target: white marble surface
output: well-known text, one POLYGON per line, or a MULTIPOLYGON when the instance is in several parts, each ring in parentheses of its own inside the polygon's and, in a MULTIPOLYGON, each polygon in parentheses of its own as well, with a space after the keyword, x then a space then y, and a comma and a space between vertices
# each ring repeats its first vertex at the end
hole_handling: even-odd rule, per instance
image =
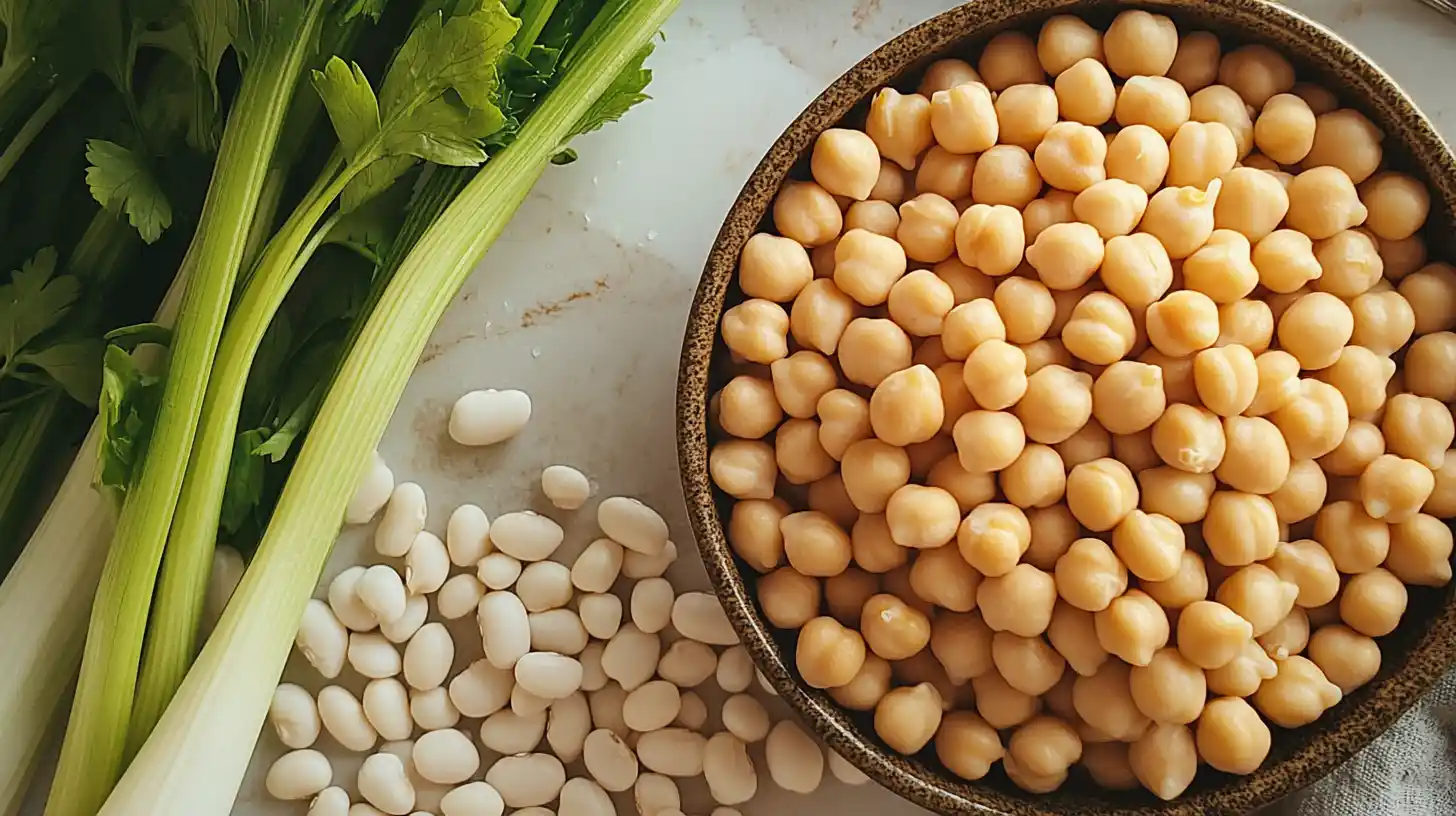
MULTIPOLYGON (((678 353, 686 314, 702 264, 724 214, 760 155, 788 122, 829 82, 880 43, 916 22, 956 4, 949 0, 685 0, 653 59, 652 102, 577 144, 581 161, 549 172, 438 327, 381 446, 398 478, 421 482, 431 499, 429 527, 441 533, 449 511, 460 502, 473 501, 494 514, 530 506, 543 509, 534 481, 544 465, 564 462, 582 468, 605 491, 640 496, 663 511, 684 556, 674 570, 680 582, 706 584, 686 525, 676 468, 673 403, 678 353), (535 414, 524 435, 506 445, 482 451, 460 449, 445 437, 445 416, 454 397, 473 388, 521 388, 533 395, 535 414)), ((1303 0, 1291 4, 1335 28, 1385 67, 1455 139, 1456 24, 1409 0, 1303 0)), ((812 798, 786 794, 766 782, 743 812, 749 816, 799 812, 894 816, 921 812, 882 790, 847 788, 830 780, 812 798)), ((251 778, 234 812, 240 816, 303 816, 303 805, 269 802, 261 790, 261 771, 281 747, 266 733, 251 778)), ((369 553, 361 531, 343 537, 325 579, 369 553)), ((580 548, 592 531, 592 517, 552 512, 568 526, 568 548, 580 548)), ((684 785, 687 813, 706 814, 711 810, 700 782, 684 785)), ((338 774, 352 787, 354 764, 340 764, 338 774)), ((306 678, 295 666, 289 676, 306 678)))

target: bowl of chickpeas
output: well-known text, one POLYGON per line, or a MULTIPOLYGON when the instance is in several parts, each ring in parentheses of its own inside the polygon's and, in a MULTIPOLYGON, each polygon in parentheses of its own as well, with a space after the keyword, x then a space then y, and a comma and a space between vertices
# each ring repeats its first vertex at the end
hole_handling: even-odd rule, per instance
POLYGON ((679 457, 692 525, 717 593, 768 684, 835 750, 878 782, 938 813, 1243 814, 1316 781, 1388 728, 1449 667, 1456 652, 1449 520, 1456 515, 1456 273, 1448 240, 1456 201, 1456 160, 1423 114, 1386 75, 1328 29, 1264 0, 1217 3, 1027 0, 970 3, 901 34, 837 80, 782 134, 745 185, 713 247, 689 319, 679 378, 679 457))

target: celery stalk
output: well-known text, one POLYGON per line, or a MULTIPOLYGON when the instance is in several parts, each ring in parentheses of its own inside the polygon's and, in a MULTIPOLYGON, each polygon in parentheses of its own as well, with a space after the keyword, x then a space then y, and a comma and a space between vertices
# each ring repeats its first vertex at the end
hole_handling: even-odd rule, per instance
POLYGON ((578 54, 558 85, 523 126, 515 142, 492 159, 426 233, 398 270, 341 368, 312 427, 256 555, 213 634, 154 731, 100 812, 102 816, 224 816, 232 806, 291 645, 300 615, 327 558, 358 476, 387 424, 432 329, 482 254, 494 242, 575 126, 676 7, 678 0, 625 0, 604 25, 591 47, 578 54))
POLYGON ((125 747, 151 599, 172 516, 184 476, 211 367, 260 192, 283 121, 328 2, 311 0, 301 8, 287 12, 278 31, 268 32, 248 66, 230 115, 196 235, 188 253, 197 266, 187 287, 173 344, 162 404, 146 458, 122 512, 93 607, 80 678, 55 779, 46 807, 47 816, 77 816, 96 812, 125 767, 125 747))

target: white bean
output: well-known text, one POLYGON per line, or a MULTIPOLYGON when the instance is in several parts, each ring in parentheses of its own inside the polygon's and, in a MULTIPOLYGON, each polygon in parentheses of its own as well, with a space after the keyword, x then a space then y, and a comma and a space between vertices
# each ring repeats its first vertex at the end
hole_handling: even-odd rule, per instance
POLYGON ((397 571, 386 565, 375 565, 367 568, 359 579, 355 590, 360 600, 378 622, 395 621, 404 614, 408 596, 404 582, 397 571))
POLYGON ((711 796, 717 803, 727 805, 739 804, 752 799, 757 790, 757 776, 745 744, 732 734, 721 731, 708 739, 704 749, 703 771, 711 796))
POLYGON ((531 414, 531 401, 527 393, 517 390, 502 390, 489 389, 467 392, 453 404, 448 423, 449 436, 457 443, 468 446, 485 446, 508 440, 520 432, 528 422, 531 414))
POLYGON ((418 484, 406 482, 395 486, 376 531, 374 539, 376 552, 387 557, 404 557, 418 533, 423 529, 427 516, 427 503, 424 491, 418 484))
POLYGON ((552 652, 530 652, 519 659, 514 666, 517 685, 530 693, 548 700, 561 699, 579 690, 582 676, 582 665, 572 657, 552 652))
POLYGON ((368 720, 360 702, 350 691, 338 686, 327 686, 318 693, 317 705, 323 727, 339 744, 350 751, 363 752, 372 749, 377 740, 377 733, 368 720))
POLYGON ((476 577, 468 574, 458 574, 448 579, 436 595, 436 606, 441 616, 447 620, 457 620, 477 611, 478 605, 485 594, 485 588, 476 577))
POLYGON ((508 807, 520 808, 544 805, 556 799, 565 782, 565 770, 560 760, 548 754, 535 753, 502 757, 486 772, 486 781, 498 790, 508 807))
POLYGON ((516 583, 515 591, 528 612, 539 612, 564 607, 570 602, 573 592, 570 570, 565 565, 552 561, 540 561, 526 565, 516 583))
POLYGON ((475 661, 465 670, 450 681, 448 691, 451 702, 463 716, 473 718, 487 717, 508 705, 515 682, 512 671, 495 668, 485 659, 475 661))
POLYGON ((672 625, 685 637, 712 645, 729 646, 738 644, 739 640, 718 599, 710 594, 699 592, 689 592, 678 596, 673 605, 671 616, 672 625))
POLYGON ((550 557, 561 544, 564 538, 564 531, 554 520, 531 511, 505 513, 497 518, 491 528, 491 540, 497 549, 524 562, 542 561, 550 557))
POLYGON ((439 801, 448 790, 448 786, 437 784, 426 779, 419 774, 413 759, 414 741, 408 740, 387 742, 381 745, 377 752, 390 754, 398 758, 404 766, 406 776, 415 792, 415 808, 420 811, 432 811, 438 808, 439 801))
POLYGON ((326 602, 311 598, 306 605, 295 640, 297 649, 312 666, 326 679, 338 678, 346 660, 348 641, 348 630, 326 602))
POLYGON ((453 511, 447 523, 446 544, 451 563, 458 567, 465 568, 472 567, 494 550, 489 537, 490 522, 486 513, 478 506, 471 504, 462 504, 453 511))
POLYGON ((449 577, 450 561, 445 544, 435 535, 428 531, 420 531, 405 558, 405 587, 411 595, 422 595, 436 592, 449 577))
POLYGON ((477 577, 489 590, 504 590, 513 586, 520 577, 523 571, 522 563, 517 559, 502 552, 493 552, 480 559, 477 565, 477 577))
POLYGON ((549 708, 552 700, 535 694, 527 690, 518 683, 512 690, 511 699, 511 709, 520 716, 527 716, 545 713, 549 708))
POLYGON ((422 595, 412 595, 407 600, 404 614, 394 621, 387 623, 381 623, 379 631, 391 642, 397 644, 407 642, 423 625, 428 615, 429 609, 428 597, 422 595))
POLYGON ((558 812, 562 816, 616 816, 614 806, 609 795, 599 784, 587 778, 576 778, 566 782, 561 791, 558 812))
POLYGON ((576 655, 585 649, 589 641, 589 635, 577 613, 569 609, 554 609, 546 611, 527 614, 531 635, 531 647, 533 651, 547 651, 570 655, 576 655))
POLYGON ((589 705, 583 693, 577 692, 553 702, 548 712, 546 738, 552 752, 565 763, 575 762, 581 756, 586 736, 592 729, 589 705))
POLYGON ((671 622, 672 609, 675 595, 672 585, 665 578, 649 578, 637 582, 632 591, 630 604, 633 623, 641 630, 650 634, 663 631, 671 622))
POLYGON ((663 680, 654 680, 643 684, 628 694, 623 706, 623 720, 632 731, 643 732, 654 731, 668 727, 677 716, 681 708, 681 696, 678 688, 670 682, 663 680))
POLYGON ((822 781, 825 759, 818 746, 796 723, 784 719, 775 725, 767 736, 765 758, 771 778, 779 787, 792 792, 807 794, 816 790, 822 781))
POLYGON ((480 741, 486 748, 499 754, 508 755, 531 752, 540 744, 547 726, 547 715, 545 711, 527 716, 520 716, 510 709, 505 708, 489 716, 480 726, 480 741))
POLYGON ((654 577, 661 577, 676 560, 678 553, 674 542, 668 541, 661 551, 655 555, 648 555, 630 550, 624 552, 622 575, 630 579, 637 580, 654 577))
POLYGON ((470 778, 480 768, 480 756, 471 738, 461 731, 452 728, 426 732, 415 742, 412 753, 413 763, 420 776, 429 781, 440 784, 457 784, 470 778))
POLYGON ((388 816, 380 810, 367 803, 355 803, 349 807, 348 816, 388 816))
POLYGON ((597 593, 608 593, 620 573, 624 558, 624 547, 609 538, 598 538, 590 543, 577 558, 571 569, 571 579, 576 588, 584 592, 597 593))
POLYGON ((601 689, 587 695, 594 727, 600 729, 608 729, 624 739, 631 733, 622 718, 622 711, 626 696, 625 690, 616 682, 610 682, 601 689))
POLYGON ((336 786, 330 786, 319 792, 312 801, 306 816, 348 816, 350 804, 349 795, 343 788, 336 786))
POLYGON ((725 728, 741 740, 750 744, 764 740, 769 734, 771 725, 768 713, 762 704, 753 696, 739 693, 730 697, 725 701, 721 713, 721 718, 725 728))
POLYGON ((331 581, 327 593, 329 606, 338 620, 351 631, 363 632, 372 630, 378 626, 378 620, 360 598, 356 591, 360 580, 367 569, 362 566, 355 566, 342 571, 331 581))
POLYGON ((643 766, 654 772, 673 777, 694 777, 702 774, 706 740, 701 735, 683 728, 666 728, 641 734, 636 747, 639 760, 643 766))
POLYGON ((864 773, 832 749, 826 748, 827 763, 830 773, 843 784, 854 786, 864 785, 870 781, 864 773))
POLYGON ((593 692, 604 688, 609 681, 601 665, 601 661, 605 648, 605 644, 600 642, 591 642, 578 656, 578 660, 582 663, 583 673, 582 690, 586 692, 593 692))
POLYGON ((624 791, 632 787, 637 780, 639 772, 638 757, 619 735, 608 729, 598 728, 586 736, 583 754, 583 759, 587 772, 606 790, 616 792, 624 791))
POLYGON ((353 494, 344 512, 344 524, 363 524, 369 522, 387 503, 394 489, 394 477, 392 472, 376 449, 371 454, 370 460, 366 465, 353 494))
POLYGON ((445 794, 440 803, 440 816, 502 816, 506 805, 499 792, 487 782, 475 781, 456 788, 445 794))
POLYGON ((348 648, 348 662, 357 672, 367 678, 375 679, 395 676, 400 673, 402 666, 401 656, 397 648, 380 634, 375 632, 363 633, 350 633, 348 648))
POLYGON ((297 684, 285 683, 276 687, 268 714, 269 720, 282 743, 290 749, 302 749, 312 746, 320 734, 321 723, 317 707, 311 695, 297 684))
POLYGON ((622 600, 612 593, 583 595, 579 600, 578 609, 581 621, 587 631, 592 637, 602 640, 608 640, 614 636, 620 628, 623 612, 622 600))
POLYGON ((241 580, 245 570, 245 565, 241 554, 234 548, 224 545, 215 546, 205 597, 203 615, 200 623, 203 640, 212 632, 241 580))
POLYGON ((658 635, 645 633, 630 623, 623 626, 608 643, 602 657, 602 667, 607 676, 616 681, 627 691, 634 689, 651 679, 660 656, 661 643, 658 635))
MULTIPOLYGON (((556 812, 547 807, 532 807, 515 810, 511 816, 557 816, 556 812)), ((429 816, 429 814, 424 814, 424 816, 429 816)), ((414 815, 419 816, 419 814, 414 815)))
POLYGON ((752 684, 755 669, 750 655, 743 646, 737 645, 728 648, 719 656, 715 674, 716 683, 725 691, 734 694, 746 691, 752 684))
POLYGON ((437 687, 443 684, 447 678, 454 660, 455 650, 453 640, 447 628, 442 623, 432 622, 424 625, 407 644, 403 659, 403 671, 406 682, 414 689, 423 690, 437 687))
POLYGON ((408 739, 412 733, 414 724, 410 714, 408 693, 401 682, 393 678, 372 679, 366 686, 362 696, 362 705, 366 718, 381 738, 392 741, 408 739))
POLYGON ((451 699, 448 690, 444 687, 437 687, 428 690, 420 691, 410 691, 410 713, 416 725, 424 730, 434 730, 454 727, 460 719, 460 713, 451 699))
POLYGON ((673 724, 696 731, 702 728, 707 723, 708 715, 706 703, 699 695, 691 691, 684 691, 680 697, 680 707, 678 715, 675 719, 673 724))
POLYGON ((415 791, 409 780, 402 760, 392 753, 375 753, 365 759, 358 772, 357 784, 360 795, 370 804, 381 811, 392 816, 405 816, 413 810, 415 799, 415 791))
POLYGON ((717 664, 717 656, 710 647, 697 641, 684 639, 673 642, 664 653, 657 667, 657 675, 681 688, 695 688, 703 683, 714 674, 717 664))
POLYGON ((627 497, 613 496, 604 500, 598 505, 597 514, 598 525, 604 534, 630 550, 651 556, 659 554, 668 540, 669 533, 667 524, 657 512, 637 499, 627 497))
POLYGON ((583 506, 590 497, 592 492, 590 481, 583 473, 573 467, 562 465, 552 465, 544 469, 540 478, 542 492, 555 507, 566 510, 576 510, 583 506))
POLYGON ((509 669, 530 650, 530 628, 527 610, 518 596, 507 591, 495 591, 484 596, 478 604, 477 618, 486 657, 495 666, 502 669, 509 669))
POLYGON ((270 766, 265 779, 265 788, 274 798, 289 801, 308 799, 328 788, 332 781, 332 768, 327 756, 313 749, 302 749, 289 752, 280 757, 270 766))
POLYGON ((661 774, 644 773, 639 775, 634 787, 634 803, 640 816, 658 816, 669 811, 680 811, 681 805, 680 792, 674 780, 661 774))

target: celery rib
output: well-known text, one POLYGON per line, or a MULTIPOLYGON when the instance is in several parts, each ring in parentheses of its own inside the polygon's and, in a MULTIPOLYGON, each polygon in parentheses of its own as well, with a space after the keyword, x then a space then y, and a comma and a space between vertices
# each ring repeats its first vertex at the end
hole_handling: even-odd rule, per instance
POLYGON ((84 78, 84 76, 67 81, 52 91, 16 134, 0 156, 0 181, 4 180, 19 161, 29 147, 54 117, 66 104, 80 87, 84 78))

